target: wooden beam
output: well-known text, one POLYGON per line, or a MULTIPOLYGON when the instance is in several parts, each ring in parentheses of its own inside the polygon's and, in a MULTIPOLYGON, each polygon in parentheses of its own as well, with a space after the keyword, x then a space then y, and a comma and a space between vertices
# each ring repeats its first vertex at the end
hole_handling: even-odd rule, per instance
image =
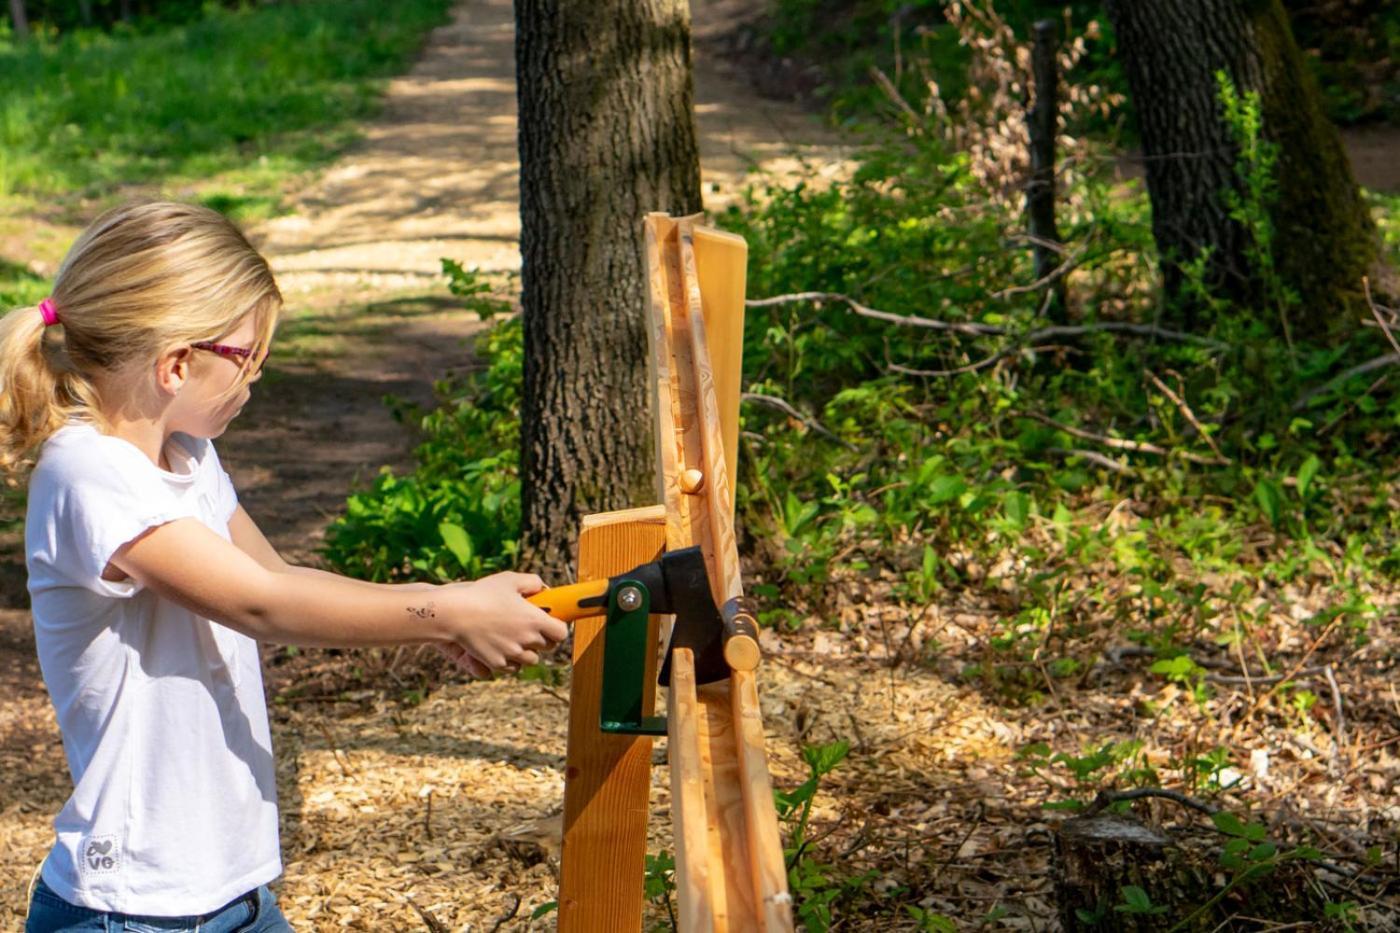
MULTIPOLYGON (((697 226, 698 218, 647 217, 649 276, 649 330, 657 422, 658 485, 667 509, 666 540, 668 550, 698 545, 704 553, 715 605, 723 610, 740 604, 742 585, 733 518, 739 394, 741 379, 745 247, 741 239, 697 226)), ((756 681, 727 651, 726 658, 736 670, 728 681, 696 687, 690 650, 679 650, 673 655, 668 724, 681 933, 790 933, 794 924, 764 747, 756 681)), ((757 663, 757 645, 752 639, 752 665, 757 663)))
MULTIPOLYGON (((641 930, 651 756, 651 738, 602 733, 598 727, 603 668, 603 616, 576 620, 573 626, 573 662, 565 776, 564 829, 561 860, 558 929, 564 933, 624 933, 641 930)), ((607 578, 659 557, 665 546, 665 507, 659 506, 585 516, 579 541, 578 576, 580 581, 607 578)), ((653 712, 654 690, 645 700, 643 715, 653 712)), ((647 684, 655 681, 655 663, 648 663, 647 684)))
POLYGON ((788 890, 786 865, 773 797, 771 778, 768 768, 756 675, 751 671, 735 671, 730 678, 730 709, 734 722, 747 836, 747 851, 761 926, 766 933, 782 933, 793 929, 791 910, 792 899, 788 890))
MULTIPOLYGON (((693 425, 695 441, 686 448, 686 459, 697 459, 705 477, 704 486, 708 527, 699 530, 696 537, 705 555, 716 607, 723 607, 728 601, 743 596, 737 547, 733 524, 733 500, 725 454, 713 359, 708 338, 695 254, 693 223, 679 223, 679 248, 684 294, 684 325, 689 331, 689 363, 693 374, 691 408, 686 414, 687 425, 693 425)), ((741 364, 741 349, 729 347, 723 357, 724 365, 737 369, 741 364)))
MULTIPOLYGON (((728 926, 717 924, 713 904, 723 894, 716 892, 711 873, 710 822, 707 806, 700 728, 701 717, 695 680, 693 655, 690 649, 681 648, 672 653, 671 684, 668 691, 668 751, 671 776, 673 831, 675 850, 675 879, 678 902, 678 924, 682 933, 727 933, 728 926)), ((713 866, 715 872, 722 873, 722 862, 713 866)))
POLYGON ((742 361, 746 290, 747 244, 742 237, 710 228, 696 226, 692 228, 696 277, 701 299, 717 405, 716 410, 720 424, 726 474, 730 482, 730 495, 727 506, 731 516, 735 507, 734 494, 736 487, 740 397, 742 390, 742 361))

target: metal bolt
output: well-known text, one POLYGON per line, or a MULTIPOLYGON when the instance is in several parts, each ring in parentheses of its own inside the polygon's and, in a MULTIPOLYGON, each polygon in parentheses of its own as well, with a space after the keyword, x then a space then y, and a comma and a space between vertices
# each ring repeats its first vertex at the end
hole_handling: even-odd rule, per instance
POLYGON ((618 591, 617 597, 617 605, 623 610, 629 612, 636 610, 642 605, 642 594, 639 588, 635 586, 627 586, 618 591))

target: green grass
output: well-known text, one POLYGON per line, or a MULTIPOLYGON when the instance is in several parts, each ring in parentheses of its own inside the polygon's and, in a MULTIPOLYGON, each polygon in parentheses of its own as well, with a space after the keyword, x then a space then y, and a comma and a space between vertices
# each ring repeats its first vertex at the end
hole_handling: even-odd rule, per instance
POLYGON ((21 44, 0 40, 0 195, 108 197, 131 185, 158 184, 168 186, 226 175, 205 200, 246 220, 275 212, 277 183, 287 175, 322 163, 354 136, 354 123, 375 111, 381 79, 404 69, 429 29, 445 21, 450 0, 313 0, 304 3, 250 6, 236 11, 212 8, 198 21, 147 33, 83 31, 21 44))

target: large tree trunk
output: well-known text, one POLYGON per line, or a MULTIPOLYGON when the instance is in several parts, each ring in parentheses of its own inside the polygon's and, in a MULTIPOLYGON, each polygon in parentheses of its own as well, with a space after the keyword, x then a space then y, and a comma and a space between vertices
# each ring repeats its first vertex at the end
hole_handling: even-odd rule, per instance
MULTIPOLYGON (((1219 297, 1261 305, 1266 299, 1259 273, 1247 260, 1248 233, 1229 217, 1223 193, 1239 186, 1235 170, 1236 149, 1222 115, 1215 72, 1225 71, 1241 95, 1254 90, 1260 94, 1264 137, 1281 147, 1276 176, 1278 198, 1272 209, 1274 262, 1282 281, 1302 299, 1294 315, 1294 333, 1322 334, 1343 318, 1343 307, 1353 302, 1376 253, 1373 227, 1336 132, 1323 114, 1319 94, 1303 61, 1279 0, 1106 0, 1138 115, 1164 283, 1169 296, 1182 299, 1183 267, 1207 248, 1212 250, 1206 266, 1206 285, 1219 297)), ((1185 326, 1199 325, 1198 310, 1180 301, 1185 326)))
POLYGON ((10 9, 14 32, 17 38, 23 40, 29 37, 29 27, 26 13, 25 0, 10 0, 10 9))
POLYGON ((650 393, 645 382, 648 346, 643 322, 646 282, 642 223, 646 212, 694 213, 701 207, 687 0, 605 0, 584 4, 555 0, 516 0, 516 21, 525 352, 522 412, 522 565, 556 577, 569 576, 579 517, 588 512, 654 503, 656 493, 650 393))

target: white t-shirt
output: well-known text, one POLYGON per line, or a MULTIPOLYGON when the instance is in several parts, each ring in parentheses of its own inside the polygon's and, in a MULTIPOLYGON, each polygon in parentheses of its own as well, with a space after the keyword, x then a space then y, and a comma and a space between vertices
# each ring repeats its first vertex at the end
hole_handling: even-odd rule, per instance
POLYGON ((75 422, 59 430, 45 443, 29 484, 25 544, 39 661, 57 715, 75 790, 55 820, 57 840, 43 867, 43 879, 65 900, 94 909, 142 915, 177 916, 210 912, 281 874, 274 765, 256 641, 194 613, 130 581, 112 582, 100 578, 113 553, 148 529, 180 518, 195 518, 226 539, 238 499, 210 441, 174 434, 166 450, 173 472, 160 469, 132 444, 75 422))

